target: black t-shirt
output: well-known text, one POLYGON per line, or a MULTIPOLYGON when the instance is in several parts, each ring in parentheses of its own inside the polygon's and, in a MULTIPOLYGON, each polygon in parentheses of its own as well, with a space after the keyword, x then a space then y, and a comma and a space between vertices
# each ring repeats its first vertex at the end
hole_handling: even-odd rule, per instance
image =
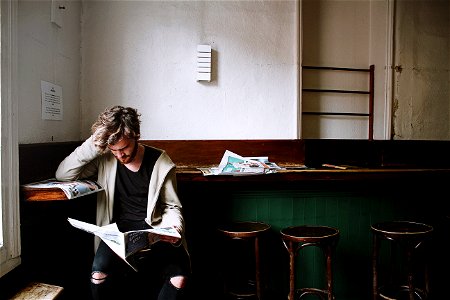
POLYGON ((122 164, 118 163, 115 187, 114 212, 114 216, 113 218, 122 232, 132 230, 148 228, 148 226, 144 220, 147 215, 148 194, 150 178, 156 161, 161 154, 161 151, 145 146, 144 157, 140 169, 136 172, 131 171, 122 164))

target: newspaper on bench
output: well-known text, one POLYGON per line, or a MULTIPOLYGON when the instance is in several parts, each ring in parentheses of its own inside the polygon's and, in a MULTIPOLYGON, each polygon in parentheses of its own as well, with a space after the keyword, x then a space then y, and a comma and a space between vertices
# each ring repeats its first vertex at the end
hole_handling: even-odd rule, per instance
POLYGON ((58 189, 62 190, 68 199, 72 199, 93 193, 104 190, 102 186, 101 186, 95 181, 87 179, 82 179, 71 181, 59 181, 54 178, 50 178, 52 179, 48 179, 36 182, 25 184, 21 186, 26 190, 34 190, 43 189, 41 190, 50 189, 58 189))

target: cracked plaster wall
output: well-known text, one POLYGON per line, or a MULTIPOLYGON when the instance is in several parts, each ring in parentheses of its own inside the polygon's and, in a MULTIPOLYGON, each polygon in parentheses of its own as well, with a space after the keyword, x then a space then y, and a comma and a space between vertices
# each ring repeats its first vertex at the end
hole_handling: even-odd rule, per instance
POLYGON ((450 140, 450 124, 449 65, 450 61, 449 48, 450 26, 449 20, 450 12, 450 1, 429 0, 427 1, 397 1, 395 8, 395 58, 392 122, 392 138, 399 140, 450 140))

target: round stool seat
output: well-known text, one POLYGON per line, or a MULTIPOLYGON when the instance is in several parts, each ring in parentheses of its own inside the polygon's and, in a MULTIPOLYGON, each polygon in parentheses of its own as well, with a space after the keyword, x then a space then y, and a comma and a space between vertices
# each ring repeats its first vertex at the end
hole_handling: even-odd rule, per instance
POLYGON ((303 225, 301 226, 293 226, 282 229, 281 232, 282 238, 285 240, 289 240, 295 242, 305 242, 314 243, 322 241, 325 239, 331 239, 339 237, 339 231, 335 228, 324 226, 315 226, 303 225))
POLYGON ((433 227, 426 224, 407 221, 387 221, 374 224, 371 227, 372 231, 377 234, 384 236, 388 239, 395 240, 410 240, 423 239, 424 235, 428 235, 432 233, 433 227))
POLYGON ((260 222, 255 222, 248 221, 244 222, 235 222, 223 225, 217 229, 226 236, 233 238, 248 238, 255 237, 263 232, 268 231, 272 227, 268 224, 260 222))

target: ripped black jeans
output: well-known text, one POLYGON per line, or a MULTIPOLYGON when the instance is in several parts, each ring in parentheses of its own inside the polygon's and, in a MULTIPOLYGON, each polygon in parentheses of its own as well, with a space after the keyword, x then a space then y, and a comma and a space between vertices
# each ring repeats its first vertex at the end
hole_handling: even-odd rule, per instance
POLYGON ((174 300, 184 299, 185 288, 179 289, 172 285, 170 281, 171 277, 182 276, 189 277, 190 271, 190 263, 188 255, 183 246, 176 247, 169 243, 163 242, 158 242, 152 245, 151 250, 137 253, 131 257, 137 267, 138 271, 137 273, 120 258, 102 241, 95 255, 92 267, 91 282, 92 295, 94 300, 111 299, 129 299, 174 300), (92 280, 94 273, 104 274, 101 280, 92 280))

